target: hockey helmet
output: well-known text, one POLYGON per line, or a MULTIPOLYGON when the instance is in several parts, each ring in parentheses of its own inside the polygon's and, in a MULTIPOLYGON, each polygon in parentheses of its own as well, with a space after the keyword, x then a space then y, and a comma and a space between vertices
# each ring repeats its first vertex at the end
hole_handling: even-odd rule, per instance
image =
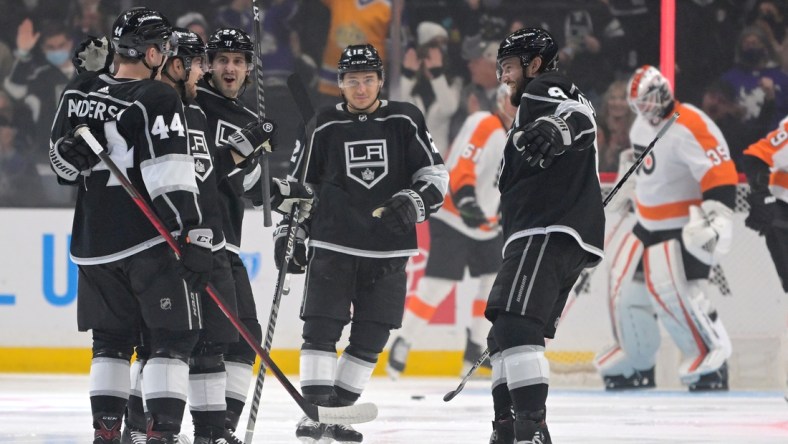
POLYGON ((338 74, 338 81, 341 81, 344 75, 349 72, 370 71, 376 71, 382 80, 384 77, 383 63, 377 51, 373 45, 369 44, 361 44, 359 45, 350 45, 345 48, 340 57, 337 68, 338 74))
MULTIPOLYGON (((193 58, 200 57, 206 58, 206 46, 197 34, 185 28, 173 28, 173 34, 177 41, 177 47, 171 59, 178 58, 182 60, 187 78, 188 78, 193 58)), ((208 63, 205 59, 203 63, 208 63)))
POLYGON ((213 34, 209 36, 206 47, 209 59, 211 63, 218 52, 235 52, 244 54, 246 58, 247 63, 251 65, 253 59, 254 49, 254 45, 249 35, 241 29, 235 28, 219 28, 213 34))
POLYGON ((672 89, 668 81, 655 66, 645 65, 637 69, 629 81, 627 88, 628 92, 627 101, 633 111, 641 115, 649 120, 664 118, 672 109, 674 100, 672 89))
POLYGON ((539 28, 524 28, 510 34, 500 44, 497 55, 497 74, 499 82, 502 74, 501 64, 503 60, 512 57, 518 56, 521 61, 521 65, 524 71, 534 57, 539 56, 542 58, 542 70, 543 72, 556 70, 558 61, 558 47, 554 39, 546 30, 539 28))
POLYGON ((146 7, 134 7, 121 14, 115 21, 112 28, 112 42, 115 52, 123 56, 136 59, 143 59, 147 48, 152 45, 157 47, 164 55, 171 55, 176 43, 172 38, 172 30, 168 19, 157 11, 146 7))

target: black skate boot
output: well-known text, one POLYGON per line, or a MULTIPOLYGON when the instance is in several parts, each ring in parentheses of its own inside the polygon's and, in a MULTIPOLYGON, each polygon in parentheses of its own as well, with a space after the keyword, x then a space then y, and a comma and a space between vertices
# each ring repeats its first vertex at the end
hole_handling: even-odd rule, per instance
MULTIPOLYGON (((223 438, 220 438, 216 439, 208 437, 196 437, 193 443, 194 444, 228 444, 228 441, 223 438)), ((179 440, 179 444, 183 444, 179 440)))
POLYGON ((123 431, 121 439, 121 444, 146 444, 147 439, 145 431, 139 430, 126 426, 123 431))
POLYGON ((121 440, 121 434, 122 418, 115 416, 98 414, 94 421, 94 437, 93 444, 120 444, 121 440))
POLYGON ((147 444, 180 444, 179 436, 175 433, 170 431, 148 431, 147 444))
POLYGON ((297 423, 296 436, 301 442, 308 444, 316 444, 321 438, 326 428, 326 425, 311 419, 305 416, 297 423))
POLYGON ((493 431, 490 438, 489 444, 510 444, 514 443, 514 420, 511 418, 497 420, 492 422, 493 431))
POLYGON ((326 426, 323 436, 325 438, 332 439, 338 443, 346 444, 361 443, 363 439, 363 435, 354 429, 350 425, 330 424, 326 426))
POLYGON ((640 371, 636 370, 630 377, 624 377, 623 375, 605 376, 603 377, 606 391, 629 390, 655 388, 654 367, 650 368, 651 369, 640 371))
POLYGON ((725 362, 717 371, 703 375, 699 379, 699 380, 689 385, 689 391, 692 392, 721 391, 726 391, 729 389, 728 382, 728 373, 727 362, 725 362))
POLYGON ((390 350, 386 371, 391 378, 395 380, 399 378, 400 375, 404 370, 411 345, 403 338, 398 336, 393 343, 390 350))
POLYGON ((539 411, 527 413, 518 413, 514 422, 515 444, 552 444, 549 432, 544 418, 545 414, 544 410, 539 411))

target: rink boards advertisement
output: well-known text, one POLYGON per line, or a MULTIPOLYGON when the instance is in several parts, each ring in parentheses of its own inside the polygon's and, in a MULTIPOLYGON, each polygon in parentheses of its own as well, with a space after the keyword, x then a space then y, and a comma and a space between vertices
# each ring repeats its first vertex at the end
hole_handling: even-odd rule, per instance
MULTIPOLYGON (((0 372, 51 372, 84 373, 89 369, 91 335, 76 330, 77 268, 69 259, 68 252, 73 211, 62 209, 0 209, 2 252, 0 256, 0 372)), ((724 322, 732 339, 734 351, 730 361, 731 381, 740 381, 741 386, 758 387, 781 385, 785 381, 786 305, 788 298, 782 291, 763 239, 744 227, 745 212, 736 212, 733 250, 719 262, 722 274, 711 287, 711 298, 724 322)), ((547 344, 547 355, 551 362, 552 377, 586 375, 577 380, 569 378, 572 384, 599 383, 592 364, 593 356, 611 342, 611 330, 608 312, 607 273, 608 259, 593 271, 583 287, 577 287, 559 327, 556 339, 547 344)), ((471 306, 477 283, 466 275, 465 279, 440 307, 433 321, 414 343, 406 375, 458 375, 461 370, 461 358, 466 338, 465 329, 471 319, 471 306)), ((241 255, 250 275, 260 320, 264 332, 269 318, 276 277, 273 261, 272 227, 265 228, 261 212, 248 211, 245 220, 241 255)), ((289 279, 289 291, 282 298, 273 343, 272 357, 285 372, 297 374, 302 322, 297 318, 303 292, 303 274, 289 279)), ((677 384, 676 368, 681 356, 664 331, 657 363, 667 362, 671 365, 657 365, 657 376, 677 384)), ((630 216, 623 220, 617 214, 608 214, 608 257, 612 256, 617 241, 634 224, 630 216)), ((409 263, 409 293, 413 292, 424 267, 428 249, 422 248, 421 254, 409 263)), ((387 356, 385 351, 375 372, 382 375, 387 356)), ((341 350, 346 344, 346 335, 338 346, 341 350)), ((426 234, 426 227, 420 226, 420 236, 426 234)))

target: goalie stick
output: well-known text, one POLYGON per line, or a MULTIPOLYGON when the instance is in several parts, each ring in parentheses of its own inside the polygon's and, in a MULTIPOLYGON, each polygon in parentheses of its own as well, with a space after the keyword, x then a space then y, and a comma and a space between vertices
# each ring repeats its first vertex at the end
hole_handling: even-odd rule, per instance
MULTIPOLYGON (((250 331, 241 322, 236 315, 229 310, 223 298, 212 284, 207 283, 205 290, 262 361, 266 363, 285 389, 309 418, 318 422, 338 424, 352 424, 372 421, 377 415, 377 407, 371 403, 367 403, 342 407, 328 407, 318 406, 307 401, 288 379, 275 363, 268 353, 264 351, 250 331)), ((180 259, 180 248, 177 242, 157 215, 111 158, 106 151, 93 135, 87 126, 82 126, 76 129, 75 134, 83 138, 93 151, 105 164, 112 174, 121 184, 123 188, 146 217, 180 259)))
MULTIPOLYGON (((296 222, 299 210, 298 205, 294 205, 291 211, 287 232, 287 241, 281 268, 278 274, 263 346, 266 353, 270 353, 282 295, 289 292, 287 274, 288 265, 293 256, 295 245, 295 239, 298 225, 296 222)), ((314 111, 305 88, 297 74, 291 74, 287 80, 289 90, 298 108, 305 125, 308 125, 314 115, 314 111)), ((245 443, 251 443, 253 438, 257 415, 259 408, 266 370, 266 366, 261 364, 257 376, 246 428, 245 443)), ((306 168, 304 163, 301 168, 299 183, 304 184, 306 168)), ((304 149, 310 150, 307 145, 304 149)), ((310 155, 308 150, 306 156, 310 155)))
MULTIPOLYGON (((622 178, 620 178, 612 190, 603 201, 603 207, 606 207, 613 197, 628 179, 639 167, 658 141, 678 118, 680 113, 675 112, 660 130, 652 141, 641 154, 627 171, 622 178)), ((445 402, 449 402, 461 392, 467 382, 478 368, 490 355, 488 347, 482 354, 464 376, 456 389, 445 394, 443 398, 445 402)), ((575 298, 585 284, 584 280, 590 279, 591 272, 580 275, 580 286, 576 285, 575 298)), ((565 314, 566 310, 564 310, 561 315, 565 314)))

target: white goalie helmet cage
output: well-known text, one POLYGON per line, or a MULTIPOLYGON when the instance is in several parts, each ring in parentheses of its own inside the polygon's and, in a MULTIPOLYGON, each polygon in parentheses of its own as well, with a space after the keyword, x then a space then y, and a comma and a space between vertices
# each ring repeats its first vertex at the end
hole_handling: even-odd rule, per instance
POLYGON ((637 69, 629 81, 627 89, 628 92, 627 101, 633 112, 641 115, 649 120, 660 119, 666 116, 671 109, 674 99, 672 89, 669 82, 655 66, 645 65, 637 69))

